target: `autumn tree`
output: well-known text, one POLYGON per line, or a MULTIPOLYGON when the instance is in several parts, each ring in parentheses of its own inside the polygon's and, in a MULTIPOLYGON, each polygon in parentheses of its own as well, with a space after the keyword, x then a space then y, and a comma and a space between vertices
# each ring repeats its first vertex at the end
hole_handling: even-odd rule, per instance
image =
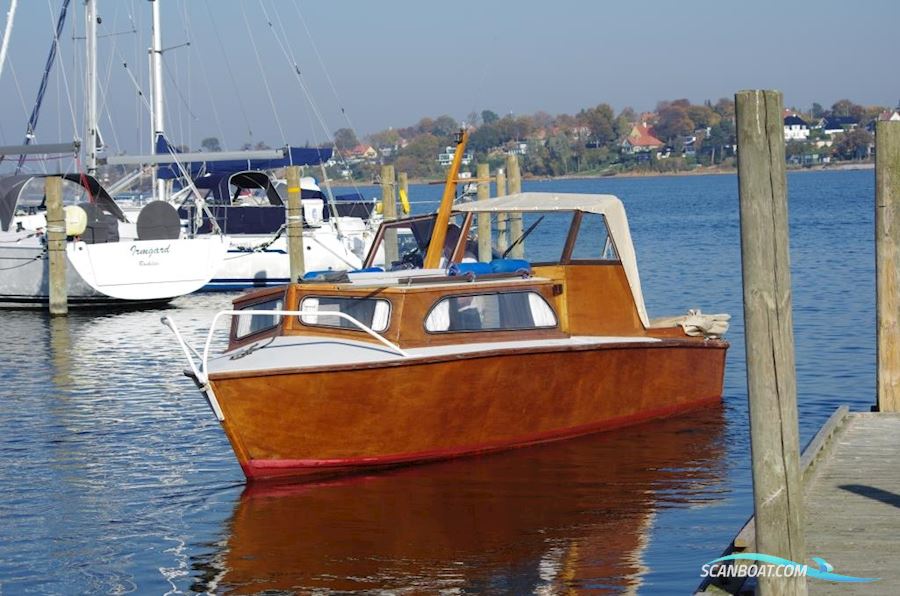
POLYGON ((484 125, 488 125, 492 124, 496 122, 500 119, 498 115, 493 111, 489 110, 483 110, 481 113, 481 120, 484 125))
POLYGON ((581 110, 576 117, 579 124, 588 127, 591 132, 591 138, 597 146, 606 145, 616 139, 615 122, 614 112, 609 104, 604 103, 592 108, 581 110))
POLYGON ((201 147, 204 151, 211 152, 219 152, 222 150, 219 139, 215 137, 206 137, 201 142, 201 147))
POLYGON ((858 127, 841 135, 835 144, 833 151, 834 155, 840 159, 850 160, 853 159, 861 159, 867 157, 869 153, 869 147, 873 140, 873 135, 863 128, 858 127))
POLYGON ((658 116, 657 121, 653 128, 655 135, 662 140, 668 142, 678 137, 690 134, 695 128, 695 124, 688 114, 689 103, 687 107, 681 102, 687 100, 677 100, 673 102, 666 102, 661 109, 658 110, 658 116))
POLYGON ((359 145, 359 142, 355 133, 351 128, 342 128, 335 131, 334 140, 335 147, 339 150, 349 150, 359 145))

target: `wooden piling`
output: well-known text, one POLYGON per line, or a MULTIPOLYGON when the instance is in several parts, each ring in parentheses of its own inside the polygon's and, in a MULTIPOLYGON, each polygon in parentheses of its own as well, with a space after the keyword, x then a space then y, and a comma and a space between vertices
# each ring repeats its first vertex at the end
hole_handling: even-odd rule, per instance
POLYGON ((877 409, 882 412, 900 412, 900 324, 897 317, 900 309, 900 220, 900 122, 882 121, 876 123, 876 192, 875 225, 876 279, 877 354, 877 409))
MULTIPOLYGON (((398 190, 398 196, 402 196, 406 197, 407 202, 409 199, 409 195, 408 174, 405 172, 401 172, 397 174, 398 190)), ((407 213, 401 210, 401 217, 408 217, 410 213, 407 213)))
MULTIPOLYGON (((477 217, 478 241, 478 259, 482 262, 488 262, 492 260, 491 217, 489 213, 479 213, 477 217)), ((489 164, 486 163, 482 164, 478 164, 476 170, 476 176, 479 181, 477 184, 477 200, 482 201, 488 199, 490 194, 490 179, 489 164)))
MULTIPOLYGON (((397 218, 396 195, 395 188, 395 173, 393 165, 383 165, 381 171, 382 211, 384 222, 395 221, 397 218)), ((396 230, 386 230, 384 238, 385 264, 387 268, 399 259, 397 236, 396 230)))
POLYGON ((287 232, 290 267, 290 277, 292 282, 297 282, 301 280, 305 271, 303 229, 303 223, 299 166, 288 166, 286 174, 288 200, 287 217, 287 232))
MULTIPOLYGON (((521 185, 521 174, 517 155, 508 155, 506 161, 508 180, 509 194, 517 194, 522 192, 521 185)), ((524 231, 523 219, 521 213, 512 213, 508 215, 509 222, 508 227, 508 232, 509 242, 516 242, 522 235, 524 231)), ((524 240, 517 243, 512 249, 509 256, 513 258, 524 258, 525 246, 524 240)))
MULTIPOLYGON (((757 551, 803 563, 805 558, 803 494, 800 478, 794 349, 782 105, 781 92, 753 90, 736 93, 736 100, 742 265, 746 352, 757 551)), ((759 593, 765 595, 806 594, 805 578, 759 577, 759 593)))
POLYGON ((66 228, 64 211, 62 203, 62 179, 55 176, 48 176, 45 180, 46 213, 49 266, 49 311, 51 315, 66 315, 68 311, 66 272, 67 265, 66 244, 66 228))
MULTIPOLYGON (((505 252, 509 245, 508 215, 505 213, 497 213, 497 240, 496 247, 501 256, 505 252)), ((496 192, 498 198, 507 194, 507 180, 505 171, 499 168, 496 177, 496 192)))

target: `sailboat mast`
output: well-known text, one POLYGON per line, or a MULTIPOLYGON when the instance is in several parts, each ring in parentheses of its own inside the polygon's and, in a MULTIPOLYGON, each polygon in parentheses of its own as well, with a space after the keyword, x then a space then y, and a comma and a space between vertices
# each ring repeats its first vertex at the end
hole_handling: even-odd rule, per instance
MULTIPOLYGON (((153 133, 152 138, 153 146, 150 152, 155 153, 158 140, 164 136, 164 112, 162 62, 162 46, 160 8, 160 0, 150 0, 152 7, 152 46, 150 50, 150 60, 152 107, 152 125, 153 133)), ((156 200, 166 200, 166 181, 157 177, 155 167, 153 176, 156 200)))
POLYGON ((98 138, 97 121, 97 99, 98 95, 97 76, 97 23, 98 23, 95 0, 85 0, 86 10, 86 81, 85 85, 86 129, 85 140, 86 162, 86 172, 90 175, 96 175, 97 167, 98 138))
POLYGON ((2 42, 0 45, 0 75, 1 77, 6 58, 10 38, 16 11, 17 9, 17 0, 11 0, 10 7, 7 14, 7 19, 2 42))

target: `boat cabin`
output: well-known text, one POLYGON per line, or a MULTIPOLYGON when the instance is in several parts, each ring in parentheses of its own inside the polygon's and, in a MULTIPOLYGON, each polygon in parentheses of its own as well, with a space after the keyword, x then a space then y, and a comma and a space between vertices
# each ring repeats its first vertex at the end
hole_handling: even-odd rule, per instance
POLYGON ((456 206, 449 225, 440 269, 420 269, 434 217, 409 218, 382 225, 365 264, 370 266, 378 250, 397 255, 386 272, 374 267, 364 271, 321 274, 297 284, 249 293, 235 301, 235 310, 284 310, 310 312, 296 316, 235 316, 232 321, 229 350, 277 335, 321 336, 371 342, 379 340, 352 320, 331 313, 348 315, 379 336, 403 349, 459 343, 482 343, 589 336, 684 336, 679 329, 650 329, 639 280, 636 259, 622 203, 611 195, 558 195, 543 193, 526 193, 456 206), (506 247, 495 248, 491 262, 476 262, 476 221, 523 215, 523 238, 511 239, 506 247), (527 259, 511 258, 513 243, 522 248, 527 259), (382 245, 395 241, 393 249, 382 245))
MULTIPOLYGON (((276 232, 285 224, 286 210, 286 182, 272 177, 269 173, 255 170, 245 170, 233 172, 213 172, 197 177, 194 184, 202 195, 206 206, 195 232, 200 234, 211 233, 212 227, 209 213, 213 215, 220 229, 226 234, 271 234, 276 232)), ((336 196, 333 210, 314 178, 304 176, 301 180, 301 200, 305 227, 318 227, 334 216, 370 218, 374 207, 374 201, 365 201, 359 194, 336 196)), ((194 221, 196 216, 196 207, 193 197, 189 196, 179 207, 179 215, 183 220, 194 221)))

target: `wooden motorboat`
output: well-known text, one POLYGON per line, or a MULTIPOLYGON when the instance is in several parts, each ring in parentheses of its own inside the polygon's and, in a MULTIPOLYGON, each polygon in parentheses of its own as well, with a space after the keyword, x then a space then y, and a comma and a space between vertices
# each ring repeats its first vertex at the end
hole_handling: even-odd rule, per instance
MULTIPOLYGON (((248 479, 326 475, 482 453, 571 437, 671 415, 721 400, 727 342, 718 337, 725 328, 718 320, 694 317, 663 327, 651 326, 642 295, 637 265, 623 204, 612 195, 524 193, 452 207, 446 200, 435 217, 402 220, 381 226, 370 256, 398 237, 397 228, 412 227, 416 238, 424 238, 422 229, 435 230, 398 259, 398 266, 421 260, 421 268, 334 274, 243 295, 213 320, 231 316, 230 344, 221 356, 209 358, 212 328, 202 355, 186 346, 170 320, 192 367, 190 371, 221 422, 248 479), (533 219, 547 213, 569 224, 555 227, 562 239, 555 257, 538 262, 499 258, 483 264, 468 259, 474 215, 517 214, 533 219)), ((529 235, 529 244, 552 256, 551 245, 529 235)))

